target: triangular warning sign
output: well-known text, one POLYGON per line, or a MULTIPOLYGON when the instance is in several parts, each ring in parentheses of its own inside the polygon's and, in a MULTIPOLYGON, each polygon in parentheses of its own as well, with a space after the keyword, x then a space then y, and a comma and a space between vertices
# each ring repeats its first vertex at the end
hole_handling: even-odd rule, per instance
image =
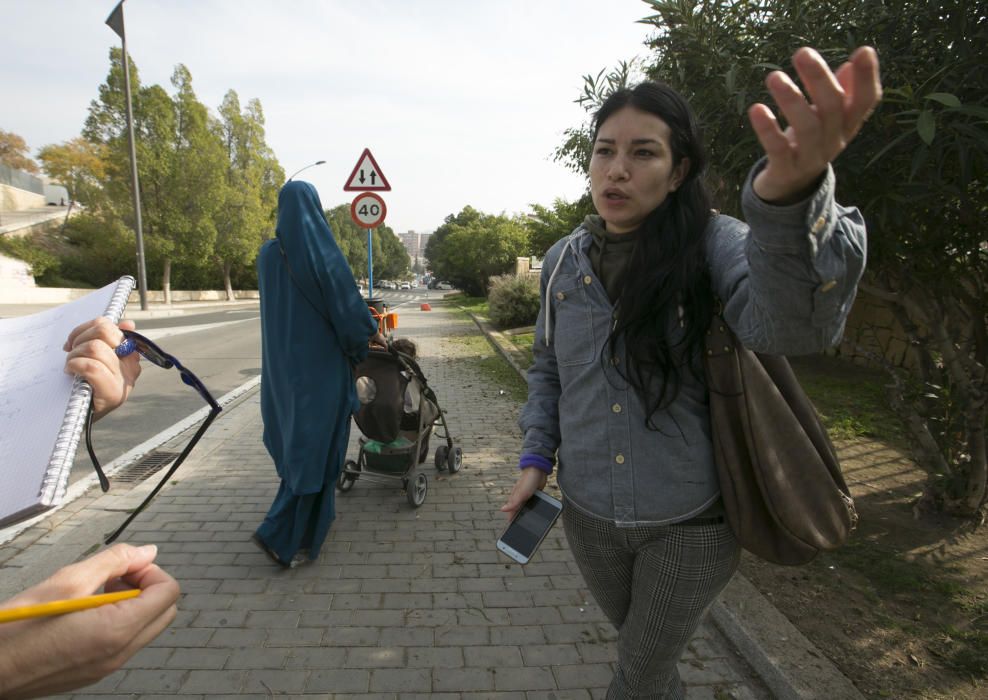
POLYGON ((344 191, 390 191, 391 187, 370 151, 369 148, 365 148, 344 187, 344 191))

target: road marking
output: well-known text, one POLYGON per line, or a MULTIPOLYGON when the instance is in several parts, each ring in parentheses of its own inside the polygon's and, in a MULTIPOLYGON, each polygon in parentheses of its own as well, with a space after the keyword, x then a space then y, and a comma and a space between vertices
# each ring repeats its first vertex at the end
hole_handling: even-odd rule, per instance
POLYGON ((161 328, 156 329, 138 330, 144 336, 152 340, 158 340, 164 338, 206 330, 259 319, 260 315, 255 315, 250 318, 227 321, 161 328))

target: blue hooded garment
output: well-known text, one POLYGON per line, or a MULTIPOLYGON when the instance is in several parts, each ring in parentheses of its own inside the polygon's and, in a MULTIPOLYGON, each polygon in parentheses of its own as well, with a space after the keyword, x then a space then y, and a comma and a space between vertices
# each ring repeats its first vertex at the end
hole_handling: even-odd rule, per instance
POLYGON ((261 410, 264 426, 263 440, 281 478, 295 496, 320 492, 328 479, 335 480, 346 453, 351 413, 358 407, 351 368, 367 355, 369 340, 378 329, 326 221, 317 192, 310 183, 295 181, 287 183, 279 193, 277 238, 263 244, 257 260, 262 332, 261 410))

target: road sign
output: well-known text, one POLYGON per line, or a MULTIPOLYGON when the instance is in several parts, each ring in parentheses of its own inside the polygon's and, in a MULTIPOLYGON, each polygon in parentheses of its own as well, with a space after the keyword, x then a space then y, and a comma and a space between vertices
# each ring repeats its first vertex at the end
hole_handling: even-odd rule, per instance
POLYGON ((377 227, 384 221, 387 211, 384 200, 377 194, 370 192, 364 192, 355 197, 350 207, 351 217, 358 226, 368 229, 377 227))
POLYGON ((344 187, 344 191, 390 191, 391 187, 370 151, 369 148, 365 148, 344 187))

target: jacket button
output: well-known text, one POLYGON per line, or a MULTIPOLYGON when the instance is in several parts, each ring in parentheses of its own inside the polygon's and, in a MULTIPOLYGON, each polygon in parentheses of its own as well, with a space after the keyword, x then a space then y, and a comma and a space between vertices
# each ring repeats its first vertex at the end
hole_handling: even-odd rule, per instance
POLYGON ((620 358, 614 355, 611 359, 611 364, 615 366, 619 364, 620 364, 620 358))
POLYGON ((592 282, 592 277, 589 275, 585 275, 587 276, 584 276, 583 280, 586 285, 590 285, 592 282))
POLYGON ((556 296, 557 300, 561 300, 560 301, 565 299, 565 294, 561 292, 557 292, 555 296, 556 296))
POLYGON ((830 280, 819 286, 819 290, 822 294, 828 292, 834 288, 837 284, 836 280, 830 280))
POLYGON ((620 413, 622 409, 621 405, 617 403, 614 403, 612 407, 612 411, 615 413, 620 413))
POLYGON ((823 216, 819 216, 811 227, 811 232, 815 234, 819 233, 823 229, 827 222, 826 218, 823 216))
POLYGON ((625 460, 623 454, 618 454, 615 458, 615 462, 618 464, 623 464, 625 460))

